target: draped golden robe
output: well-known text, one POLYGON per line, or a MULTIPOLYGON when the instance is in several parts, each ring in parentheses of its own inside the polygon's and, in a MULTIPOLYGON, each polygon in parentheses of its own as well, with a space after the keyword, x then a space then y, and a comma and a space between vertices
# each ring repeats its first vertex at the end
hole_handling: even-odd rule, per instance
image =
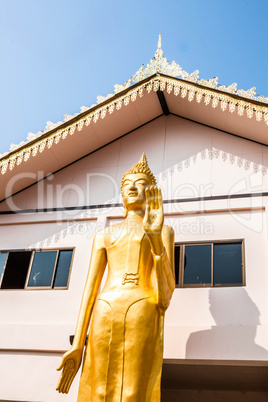
POLYGON ((97 296, 93 310, 88 343, 85 352, 79 389, 78 402, 97 402, 101 401, 112 402, 160 402, 160 386, 163 350, 163 332, 164 312, 168 305, 174 288, 173 270, 173 261, 169 262, 166 251, 160 256, 153 256, 149 240, 142 227, 141 219, 131 232, 120 230, 124 224, 113 225, 113 233, 118 226, 118 234, 126 233, 115 241, 111 241, 111 229, 107 228, 104 232, 104 245, 106 252, 108 267, 108 276, 104 288, 97 296), (158 290, 156 268, 157 263, 167 285, 164 292, 158 290))

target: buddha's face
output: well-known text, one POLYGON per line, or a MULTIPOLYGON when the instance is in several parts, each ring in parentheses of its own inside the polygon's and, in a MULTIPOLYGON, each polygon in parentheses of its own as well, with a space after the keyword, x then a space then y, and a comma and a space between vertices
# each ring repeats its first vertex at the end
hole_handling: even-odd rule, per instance
POLYGON ((130 174, 125 177, 122 188, 122 193, 123 201, 124 205, 127 210, 141 209, 145 210, 146 201, 145 190, 151 183, 150 178, 146 174, 140 173, 136 173, 134 174, 130 174))

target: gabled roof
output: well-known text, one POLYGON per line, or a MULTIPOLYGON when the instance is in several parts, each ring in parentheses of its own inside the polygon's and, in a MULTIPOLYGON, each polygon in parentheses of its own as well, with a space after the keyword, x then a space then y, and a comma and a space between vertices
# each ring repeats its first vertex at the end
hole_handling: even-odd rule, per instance
POLYGON ((47 132, 31 136, 28 141, 0 158, 0 169, 2 174, 0 190, 0 200, 5 198, 5 188, 15 174, 20 175, 20 179, 13 183, 12 194, 37 181, 36 173, 42 171, 43 176, 56 171, 135 129, 162 115, 174 114, 242 137, 268 145, 268 98, 255 96, 254 88, 248 91, 237 90, 236 84, 226 87, 217 85, 217 78, 208 81, 199 79, 197 71, 189 75, 175 62, 169 63, 163 56, 160 38, 158 48, 153 59, 146 67, 142 66, 135 75, 122 86, 116 85, 114 94, 104 97, 98 97, 98 104, 84 109, 81 113, 74 116, 67 116, 66 121, 49 126, 47 132))

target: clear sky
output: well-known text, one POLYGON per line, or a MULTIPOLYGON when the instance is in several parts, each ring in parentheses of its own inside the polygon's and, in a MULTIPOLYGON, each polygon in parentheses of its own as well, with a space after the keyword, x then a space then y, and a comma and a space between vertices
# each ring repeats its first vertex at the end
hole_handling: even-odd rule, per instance
POLYGON ((0 138, 0 153, 8 151, 11 143, 18 143, 26 139, 29 132, 44 130, 47 121, 56 122, 63 119, 64 113, 73 114, 80 111, 80 106, 89 106, 96 102, 97 95, 106 95, 112 92, 114 84, 124 84, 143 64, 147 64, 153 56, 157 47, 158 33, 162 32, 162 48, 165 56, 171 63, 174 59, 188 74, 198 69, 200 78, 208 79, 218 76, 220 84, 229 85, 236 81, 239 89, 247 90, 255 85, 258 94, 268 96, 268 0, 81 0, 0 0, 0 115, 1 119, 0 138))

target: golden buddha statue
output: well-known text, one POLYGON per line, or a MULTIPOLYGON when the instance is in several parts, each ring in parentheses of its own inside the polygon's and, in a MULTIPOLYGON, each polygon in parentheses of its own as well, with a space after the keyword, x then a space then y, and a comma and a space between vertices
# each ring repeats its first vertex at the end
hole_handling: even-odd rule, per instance
POLYGON ((59 370, 63 369, 57 388, 60 393, 67 393, 82 361, 83 350, 88 329, 91 320, 89 336, 84 356, 77 402, 96 402, 100 401, 115 402, 160 402, 160 387, 163 353, 163 327, 164 313, 169 305, 175 285, 174 274, 174 234, 172 228, 163 224, 164 220, 161 190, 156 185, 156 180, 148 166, 145 154, 143 154, 139 162, 123 175, 121 187, 126 219, 121 223, 110 226, 96 233, 94 240, 89 270, 81 305, 73 344, 70 350, 64 354, 59 370), (100 284, 107 264, 108 264, 108 275, 103 290, 99 293, 100 284))

